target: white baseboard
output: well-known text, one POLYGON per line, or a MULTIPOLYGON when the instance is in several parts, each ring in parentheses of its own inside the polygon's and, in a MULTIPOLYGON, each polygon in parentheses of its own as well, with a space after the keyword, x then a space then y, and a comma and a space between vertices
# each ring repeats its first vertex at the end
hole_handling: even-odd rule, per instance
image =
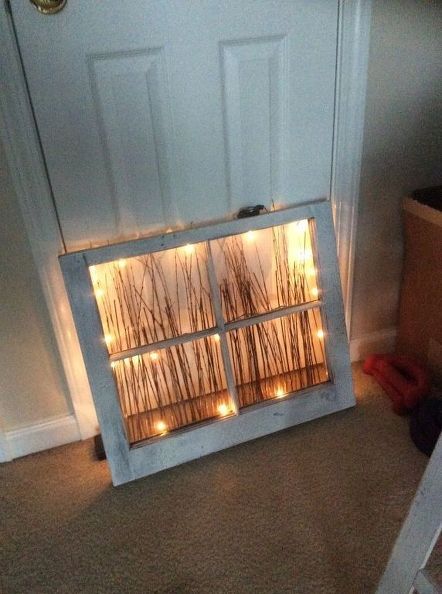
POLYGON ((5 432, 5 439, 6 443, 4 461, 10 460, 33 453, 80 440, 80 434, 75 416, 72 414, 29 426, 5 432))
POLYGON ((370 354, 375 353, 394 353, 397 331, 395 327, 363 335, 361 337, 350 340, 350 358, 352 362, 359 361, 363 359, 370 354))
POLYGON ((0 463, 5 462, 12 460, 12 456, 7 439, 6 440, 6 435, 0 426, 0 463))

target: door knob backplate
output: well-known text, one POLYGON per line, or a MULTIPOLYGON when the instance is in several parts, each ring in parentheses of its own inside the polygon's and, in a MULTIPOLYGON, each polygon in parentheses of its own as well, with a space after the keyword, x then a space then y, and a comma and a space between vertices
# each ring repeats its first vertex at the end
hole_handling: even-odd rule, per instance
POLYGON ((43 14, 54 14, 62 10, 65 5, 67 0, 30 0, 33 5, 37 8, 37 10, 43 14))

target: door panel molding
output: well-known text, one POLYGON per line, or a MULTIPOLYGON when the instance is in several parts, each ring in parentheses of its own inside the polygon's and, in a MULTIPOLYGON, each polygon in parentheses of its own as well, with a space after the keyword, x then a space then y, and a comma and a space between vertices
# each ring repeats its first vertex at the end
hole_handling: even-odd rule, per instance
POLYGON ((152 228, 165 226, 168 214, 175 208, 169 185, 169 172, 172 166, 170 152, 172 144, 169 96, 163 47, 143 51, 119 52, 88 56, 89 75, 103 149, 107 166, 109 192, 112 197, 115 220, 114 226, 122 237, 128 238, 123 229, 135 229, 137 220, 142 220, 148 210, 152 228), (125 199, 130 201, 129 208, 120 208, 125 199), (146 204, 146 195, 149 199, 146 204))
POLYGON ((230 210, 236 210, 241 206, 248 203, 250 195, 256 197, 256 202, 266 204, 271 199, 278 200, 279 196, 287 195, 281 163, 286 164, 287 158, 282 158, 288 150, 286 146, 288 86, 288 63, 287 36, 279 36, 250 39, 246 41, 223 42, 220 46, 223 88, 226 163, 228 174, 230 210), (250 142, 245 144, 244 138, 248 138, 250 142))
MULTIPOLYGON (((24 219, 28 237, 50 315, 72 400, 79 430, 78 435, 83 439, 95 435, 98 425, 82 358, 58 262, 58 255, 64 251, 46 171, 14 33, 6 3, 0 3, 0 66, 4 75, 4 85, 0 100, 0 135, 5 147, 14 187, 24 219)), ((371 2, 367 0, 341 0, 340 5, 336 100, 331 188, 347 325, 349 330, 351 318, 351 303, 360 172, 362 149, 366 80, 371 12, 371 2)))

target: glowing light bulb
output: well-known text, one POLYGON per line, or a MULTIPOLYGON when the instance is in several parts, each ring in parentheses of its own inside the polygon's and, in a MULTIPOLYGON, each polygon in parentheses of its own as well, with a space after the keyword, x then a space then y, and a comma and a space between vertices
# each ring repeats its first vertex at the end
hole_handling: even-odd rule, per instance
POLYGON ((115 369, 115 368, 117 364, 118 363, 114 361, 112 362, 111 363, 111 368, 114 369, 115 369))
POLYGON ((307 275, 310 277, 315 277, 316 275, 316 269, 314 267, 307 269, 307 275))
POLYGON ((191 244, 188 244, 184 246, 184 250, 186 255, 190 255, 194 253, 195 249, 195 246, 191 244))
POLYGON ((160 433, 165 433, 167 430, 167 426, 165 422, 161 420, 157 422, 155 426, 157 431, 160 433))
POLYGON ((319 339, 323 339, 324 337, 324 331, 321 329, 317 331, 317 336, 319 339))
POLYGON ((246 233, 246 238, 249 243, 254 242, 255 238, 255 231, 254 231, 251 230, 246 233))
POLYGON ((219 334, 215 334, 213 335, 213 339, 215 342, 219 342, 220 340, 220 336, 219 334))
POLYGON ((124 259, 119 259, 118 262, 118 267, 121 269, 125 268, 127 264, 126 260, 124 259))
POLYGON ((105 342, 107 345, 108 346, 112 343, 114 339, 112 335, 110 334, 105 334, 104 338, 105 342))
POLYGON ((224 403, 223 403, 218 406, 218 412, 220 415, 221 416, 226 416, 229 412, 229 407, 224 403))
POLYGON ((286 393, 282 387, 278 387, 275 393, 276 398, 280 398, 284 397, 286 393))
POLYGON ((156 362, 158 361, 160 357, 159 353, 154 351, 149 354, 151 361, 156 362))
POLYGON ((318 288, 314 287, 311 290, 311 292, 314 297, 318 297, 319 293, 318 288))
POLYGON ((97 288, 95 291, 95 295, 98 300, 104 296, 104 289, 100 288, 97 288))

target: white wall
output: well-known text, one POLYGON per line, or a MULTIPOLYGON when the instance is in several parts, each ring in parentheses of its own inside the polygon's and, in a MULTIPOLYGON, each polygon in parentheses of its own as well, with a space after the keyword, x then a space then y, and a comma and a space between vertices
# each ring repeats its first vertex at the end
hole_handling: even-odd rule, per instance
POLYGON ((46 306, 28 242, 23 222, 6 163, 3 147, 0 142, 0 195, 1 207, 0 230, 0 412, 3 428, 8 431, 33 424, 40 421, 69 414, 72 408, 60 360, 57 351, 46 306))
POLYGON ((442 183, 441 157, 442 153, 442 112, 441 108, 442 86, 442 4, 425 0, 374 0, 373 7, 366 113, 357 243, 351 336, 354 340, 395 327, 396 321, 403 251, 400 204, 403 197, 413 189, 442 183))
MULTIPOLYGON (((439 33, 442 28, 442 5, 425 0, 376 0, 374 4, 368 86, 353 308, 352 339, 366 346, 366 336, 389 329, 395 326, 402 254, 400 200, 411 189, 442 182, 439 164, 441 129, 441 114, 436 101, 441 96, 440 47, 439 33)), ((44 301, 19 210, 0 145, 0 191, 2 214, 0 221, 0 293, 0 414, 7 431, 71 413, 72 409, 44 301)))

